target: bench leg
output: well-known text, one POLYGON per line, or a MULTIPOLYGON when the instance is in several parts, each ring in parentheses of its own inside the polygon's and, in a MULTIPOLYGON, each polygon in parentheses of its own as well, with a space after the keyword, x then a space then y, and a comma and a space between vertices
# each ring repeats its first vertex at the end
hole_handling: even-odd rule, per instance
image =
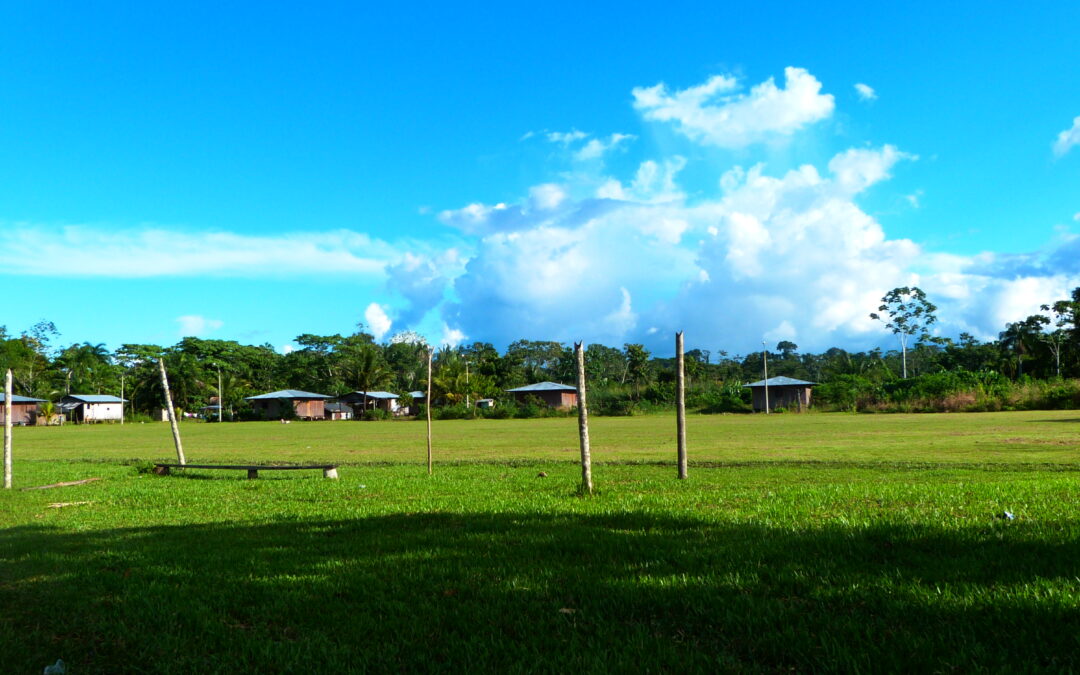
POLYGON ((258 476, 258 471, 255 469, 248 469, 248 479, 256 479, 258 476))
POLYGON ((338 477, 337 468, 329 468, 324 470, 324 478, 333 479, 337 479, 338 477))
POLYGON ((157 475, 164 476, 170 475, 170 467, 164 466, 156 466, 154 469, 154 473, 157 475))

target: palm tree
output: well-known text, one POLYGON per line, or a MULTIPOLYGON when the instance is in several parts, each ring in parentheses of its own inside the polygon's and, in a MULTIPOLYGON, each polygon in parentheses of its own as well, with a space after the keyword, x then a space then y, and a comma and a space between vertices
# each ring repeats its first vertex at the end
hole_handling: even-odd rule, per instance
POLYGON ((393 378, 393 373, 386 367, 377 346, 369 344, 365 344, 354 347, 343 349, 344 365, 349 381, 356 383, 357 390, 363 393, 362 406, 366 413, 368 403, 368 392, 390 384, 393 378))

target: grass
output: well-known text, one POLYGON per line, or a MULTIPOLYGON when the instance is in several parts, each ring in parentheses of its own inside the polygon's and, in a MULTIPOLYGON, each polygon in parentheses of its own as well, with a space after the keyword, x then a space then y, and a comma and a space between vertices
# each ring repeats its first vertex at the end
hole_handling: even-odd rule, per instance
POLYGON ((673 421, 663 416, 593 421, 596 496, 576 497, 574 420, 446 422, 436 424, 436 461, 433 478, 423 471, 423 424, 359 423, 184 425, 189 461, 345 461, 339 481, 323 480, 318 472, 272 472, 248 482, 241 472, 196 471, 164 478, 140 472, 122 461, 171 457, 167 425, 16 430, 16 485, 23 486, 96 476, 104 480, 70 488, 0 494, 0 651, 6 672, 34 672, 62 657, 72 672, 336 672, 368 670, 628 671, 802 671, 1080 670, 1080 518, 1077 514, 1079 417, 1075 412, 900 416, 803 415, 691 417, 691 481, 674 481, 673 453, 673 421), (90 502, 51 509, 54 502, 90 502))

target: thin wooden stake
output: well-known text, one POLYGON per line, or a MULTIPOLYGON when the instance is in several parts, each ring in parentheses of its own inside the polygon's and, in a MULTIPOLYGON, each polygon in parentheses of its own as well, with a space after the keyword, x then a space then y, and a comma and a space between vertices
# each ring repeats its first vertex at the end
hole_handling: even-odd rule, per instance
POLYGON ((12 419, 13 411, 13 377, 11 369, 7 369, 5 379, 4 424, 4 489, 12 489, 12 435, 13 423, 12 419))
POLYGON ((163 359, 159 358, 160 375, 166 401, 168 414, 177 454, 179 464, 184 465, 186 461, 182 446, 181 439, 166 373, 163 359))
POLYGON ((685 392, 684 336, 681 330, 676 335, 677 386, 677 445, 678 479, 683 480, 688 478, 687 461, 686 430, 685 392))
POLYGON ((575 343, 575 351, 577 363, 577 390, 579 427, 582 473, 582 488, 583 492, 590 494, 594 491, 591 470, 591 461, 588 424, 584 359, 584 351, 581 343, 575 343))
POLYGON ((427 356, 427 392, 425 401, 427 428, 427 468, 429 476, 433 474, 432 453, 431 399, 432 393, 432 358, 433 350, 429 349, 427 356))

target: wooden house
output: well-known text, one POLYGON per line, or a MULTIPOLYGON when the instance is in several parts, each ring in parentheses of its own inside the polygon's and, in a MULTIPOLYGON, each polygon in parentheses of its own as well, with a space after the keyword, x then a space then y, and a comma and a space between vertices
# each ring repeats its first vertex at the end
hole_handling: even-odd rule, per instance
POLYGON ((276 419, 291 416, 306 420, 325 419, 325 401, 334 397, 326 395, 296 390, 282 390, 256 396, 248 397, 244 399, 251 402, 252 408, 265 419, 276 419), (292 412, 286 412, 291 408, 292 412))
MULTIPOLYGON (((21 396, 12 394, 12 424, 21 426, 32 424, 37 413, 39 404, 45 400, 34 398, 21 396)), ((4 393, 0 392, 0 424, 6 423, 5 412, 6 406, 5 404, 6 398, 4 393)))
POLYGON ((555 408, 570 408, 577 405, 577 387, 551 382, 542 382, 507 390, 519 403, 524 403, 531 397, 538 399, 550 407, 555 408))
POLYGON ((122 420, 125 399, 109 395, 69 394, 60 399, 59 409, 66 417, 68 421, 80 423, 105 422, 117 422, 122 420))
POLYGON ((752 389, 752 405, 755 412, 766 411, 766 397, 769 411, 782 408, 788 410, 804 410, 809 407, 811 400, 811 389, 816 383, 780 376, 744 385, 752 389))

